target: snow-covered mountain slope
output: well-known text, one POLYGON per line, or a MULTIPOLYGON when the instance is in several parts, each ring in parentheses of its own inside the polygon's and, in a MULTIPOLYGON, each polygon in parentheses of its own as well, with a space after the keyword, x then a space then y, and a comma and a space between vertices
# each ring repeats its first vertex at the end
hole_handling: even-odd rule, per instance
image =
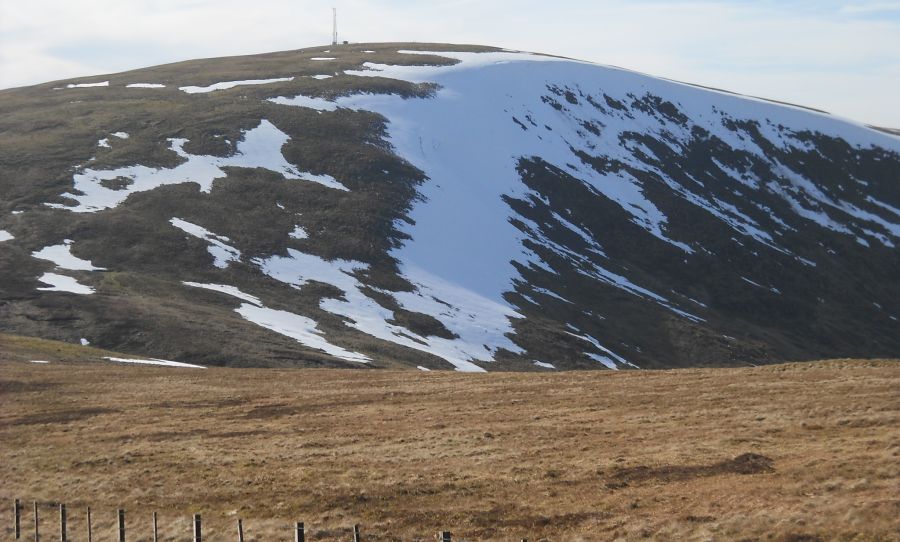
POLYGON ((900 138, 818 112, 654 78, 625 70, 553 57, 483 48, 392 44, 341 47, 170 65, 84 81, 65 82, 0 93, 4 117, 0 220, 0 276, 3 280, 0 330, 62 338, 85 337, 104 347, 149 356, 212 364, 403 366, 479 371, 720 365, 841 356, 900 356, 900 138))

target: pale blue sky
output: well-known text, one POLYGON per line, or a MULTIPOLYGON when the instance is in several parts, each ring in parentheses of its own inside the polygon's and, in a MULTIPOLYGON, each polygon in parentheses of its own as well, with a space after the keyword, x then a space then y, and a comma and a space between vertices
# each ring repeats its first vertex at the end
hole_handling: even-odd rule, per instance
POLYGON ((426 41, 485 44, 569 56, 676 79, 815 107, 868 123, 900 127, 900 1, 892 0, 718 0, 515 0, 369 0, 0 0, 0 89, 64 78, 99 74, 185 59, 283 50, 330 43, 330 6, 339 8, 341 38, 356 41, 426 41))

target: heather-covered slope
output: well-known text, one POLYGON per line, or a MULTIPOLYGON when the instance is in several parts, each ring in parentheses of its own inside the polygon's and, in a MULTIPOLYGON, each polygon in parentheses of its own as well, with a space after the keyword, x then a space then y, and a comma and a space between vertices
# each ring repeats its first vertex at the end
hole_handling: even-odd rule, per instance
POLYGON ((84 338, 105 348, 154 357, 212 364, 396 366, 467 369, 619 368, 745 363, 838 356, 897 356, 900 343, 900 138, 812 111, 666 81, 619 69, 545 56, 445 45, 379 44, 190 62, 101 77, 0 92, 0 197, 1 330, 74 341, 84 338))

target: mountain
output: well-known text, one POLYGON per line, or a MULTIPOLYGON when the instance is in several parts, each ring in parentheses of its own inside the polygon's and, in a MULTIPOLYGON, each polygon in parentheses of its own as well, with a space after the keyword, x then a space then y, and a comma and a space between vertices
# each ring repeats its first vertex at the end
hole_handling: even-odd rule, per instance
POLYGON ((493 48, 439 44, 363 44, 177 63, 128 72, 0 91, 0 331, 82 343, 135 355, 207 365, 393 367, 471 371, 721 366, 834 357, 898 357, 900 348, 900 136, 803 108, 665 80, 613 67, 493 48))

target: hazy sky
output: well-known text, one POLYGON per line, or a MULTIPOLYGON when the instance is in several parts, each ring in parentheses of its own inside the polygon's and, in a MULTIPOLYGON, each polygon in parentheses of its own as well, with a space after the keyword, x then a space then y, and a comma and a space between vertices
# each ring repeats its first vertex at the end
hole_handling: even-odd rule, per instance
POLYGON ((330 43, 332 5, 338 8, 341 39, 356 41, 426 41, 482 44, 563 55, 628 68, 652 74, 815 107, 868 123, 900 127, 900 1, 772 0, 415 0, 0 0, 0 89, 64 78, 100 74, 186 59, 284 50, 330 43))

